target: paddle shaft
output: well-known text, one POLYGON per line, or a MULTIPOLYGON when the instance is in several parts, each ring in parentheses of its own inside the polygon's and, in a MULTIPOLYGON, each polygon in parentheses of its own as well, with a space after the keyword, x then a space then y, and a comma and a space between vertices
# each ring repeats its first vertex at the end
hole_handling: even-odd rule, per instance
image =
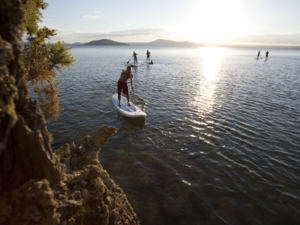
POLYGON ((132 56, 128 62, 127 63, 128 65, 129 63, 133 56, 132 56))
POLYGON ((131 91, 133 91, 134 103, 135 105, 135 100, 134 89, 131 91))

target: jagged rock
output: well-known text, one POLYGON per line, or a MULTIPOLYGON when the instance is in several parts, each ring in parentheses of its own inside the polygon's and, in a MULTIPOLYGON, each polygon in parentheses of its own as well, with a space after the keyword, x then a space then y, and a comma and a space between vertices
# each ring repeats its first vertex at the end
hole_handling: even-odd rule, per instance
POLYGON ((23 33, 24 14, 20 0, 1 0, 0 11, 0 129, 0 225, 37 224, 46 225, 97 224, 101 225, 124 224, 139 224, 138 219, 121 188, 111 179, 98 160, 98 155, 101 148, 117 130, 107 126, 101 127, 92 137, 86 136, 78 146, 73 143, 63 145, 53 153, 49 141, 48 132, 37 102, 30 99, 26 82, 24 78, 27 74, 23 64, 22 51, 19 43, 23 33))
MULTIPOLYGON (((98 154, 100 149, 109 138, 112 135, 116 132, 115 128, 105 126, 100 128, 93 137, 88 136, 76 147, 74 143, 70 144, 65 144, 55 151, 55 154, 60 157, 60 162, 64 162, 71 161, 72 163, 68 164, 67 169, 63 177, 63 181, 68 188, 68 192, 67 196, 72 196, 73 201, 79 201, 82 203, 81 207, 71 206, 63 206, 60 210, 61 215, 76 215, 73 220, 68 221, 66 224, 75 224, 79 221, 86 223, 89 221, 103 221, 98 224, 139 224, 138 220, 132 208, 128 202, 124 193, 120 187, 114 183, 107 173, 102 167, 98 159, 98 154)), ((62 201, 67 201, 59 196, 62 201)))

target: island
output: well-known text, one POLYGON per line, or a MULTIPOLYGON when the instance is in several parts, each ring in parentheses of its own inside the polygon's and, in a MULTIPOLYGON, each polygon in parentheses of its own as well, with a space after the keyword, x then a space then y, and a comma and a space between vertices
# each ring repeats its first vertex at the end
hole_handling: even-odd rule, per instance
POLYGON ((86 45, 127 45, 129 44, 117 42, 109 39, 102 39, 100 40, 95 40, 85 44, 86 45))

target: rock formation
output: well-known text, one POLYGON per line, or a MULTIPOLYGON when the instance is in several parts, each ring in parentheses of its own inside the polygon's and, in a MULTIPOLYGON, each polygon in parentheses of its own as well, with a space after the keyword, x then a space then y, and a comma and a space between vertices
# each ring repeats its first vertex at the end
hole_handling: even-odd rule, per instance
POLYGON ((63 225, 76 224, 139 224, 138 219, 121 188, 111 179, 98 160, 98 153, 105 142, 116 132, 115 128, 105 126, 99 129, 93 137, 88 136, 77 146, 73 143, 63 145, 53 153, 49 143, 48 132, 37 102, 30 99, 27 85, 25 81, 26 71, 24 67, 20 43, 23 32, 24 14, 20 0, 2 0, 0 6, 0 185, 0 224, 59 224, 63 225))

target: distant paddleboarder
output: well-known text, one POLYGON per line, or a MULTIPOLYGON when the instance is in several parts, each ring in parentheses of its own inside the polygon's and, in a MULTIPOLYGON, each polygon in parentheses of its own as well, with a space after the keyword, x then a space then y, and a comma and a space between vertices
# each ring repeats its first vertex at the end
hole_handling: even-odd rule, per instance
POLYGON ((134 50, 133 52, 134 62, 134 64, 138 64, 137 59, 137 54, 134 50))
POLYGON ((259 58, 260 54, 260 49, 258 52, 257 58, 259 58))
POLYGON ((269 52, 267 50, 265 57, 268 58, 269 52))
POLYGON ((128 82, 127 84, 128 79, 131 79, 131 84, 132 90, 134 90, 133 79, 133 75, 131 71, 131 67, 129 66, 128 65, 127 70, 123 70, 121 73, 120 79, 118 81, 118 93, 119 105, 121 108, 121 91, 123 88, 123 94, 127 95, 128 104, 130 107, 130 99, 128 87, 128 82))
POLYGON ((148 49, 146 53, 147 57, 147 61, 150 61, 150 53, 148 49))

